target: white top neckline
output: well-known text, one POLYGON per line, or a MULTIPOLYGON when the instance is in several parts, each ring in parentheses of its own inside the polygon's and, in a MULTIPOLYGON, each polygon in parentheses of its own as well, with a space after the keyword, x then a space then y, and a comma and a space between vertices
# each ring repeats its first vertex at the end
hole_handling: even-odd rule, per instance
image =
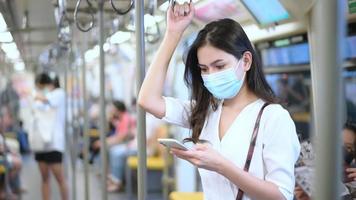
POLYGON ((264 102, 260 99, 256 99, 245 106, 235 118, 230 125, 226 130, 222 138, 220 140, 220 130, 219 130, 221 119, 222 111, 224 100, 223 100, 220 102, 217 110, 218 114, 218 125, 216 131, 219 142, 222 143, 226 135, 233 131, 230 129, 232 129, 235 123, 237 123, 237 122, 242 114, 245 112, 247 112, 249 108, 253 106, 258 102, 264 102))

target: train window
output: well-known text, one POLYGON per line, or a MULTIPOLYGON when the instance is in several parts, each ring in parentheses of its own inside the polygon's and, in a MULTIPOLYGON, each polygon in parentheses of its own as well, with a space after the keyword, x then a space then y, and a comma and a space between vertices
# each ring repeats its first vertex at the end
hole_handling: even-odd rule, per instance
POLYGON ((296 73, 290 74, 286 73, 278 74, 267 74, 266 78, 272 89, 281 102, 284 107, 289 111, 292 117, 295 122, 298 135, 300 136, 302 140, 309 138, 310 116, 310 93, 311 89, 310 80, 310 75, 308 71, 303 73, 296 73))
POLYGON ((308 64, 310 61, 310 56, 309 47, 306 34, 302 34, 300 35, 292 36, 272 41, 264 42, 256 44, 259 54, 261 57, 264 67, 278 67, 296 65, 308 64))
POLYGON ((355 97, 356 91, 356 71, 344 71, 343 74, 345 90, 345 98, 346 104, 347 118, 354 121, 356 120, 356 95, 355 97))
POLYGON ((258 23, 262 25, 263 26, 270 24, 276 23, 280 21, 286 20, 290 18, 290 14, 289 13, 286 9, 280 2, 279 0, 262 0, 258 1, 252 0, 243 0, 241 1, 251 13, 258 23))
POLYGON ((310 59, 310 57, 308 43, 303 43, 299 44, 295 44, 284 47, 281 47, 265 49, 261 50, 261 54, 264 66, 268 67, 270 66, 289 65, 304 64, 309 63, 310 59))
POLYGON ((345 55, 347 59, 354 58, 356 58, 356 35, 352 36, 349 36, 346 40, 346 50, 345 55))

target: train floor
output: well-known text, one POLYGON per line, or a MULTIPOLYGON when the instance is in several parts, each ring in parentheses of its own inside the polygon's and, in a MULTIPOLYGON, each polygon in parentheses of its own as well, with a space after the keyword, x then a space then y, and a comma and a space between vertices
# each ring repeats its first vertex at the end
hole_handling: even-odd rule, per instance
MULTIPOLYGON (((32 155, 27 155, 23 157, 23 167, 21 172, 21 176, 22 188, 25 190, 22 195, 22 200, 41 200, 41 182, 40 173, 37 164, 32 155)), ((95 200, 101 199, 101 193, 100 180, 98 177, 98 168, 91 166, 89 174, 90 183, 89 186, 90 195, 90 199, 95 200)), ((76 185, 76 192, 77 200, 85 200, 84 193, 84 173, 83 166, 80 161, 78 161, 76 173, 77 184, 76 185)), ((60 195, 58 187, 53 176, 51 176, 51 200, 61 200, 60 195)), ((108 200, 126 200, 127 196, 125 192, 119 193, 108 193, 108 200)), ((153 194, 148 194, 147 199, 152 200, 162 200, 162 197, 160 193, 155 193, 153 194)), ((71 191, 73 192, 72 182, 70 178, 67 178, 68 183, 70 192, 70 197, 72 197, 71 191)), ((66 171, 70 174, 70 168, 69 164, 66 171)), ((133 198, 136 199, 136 197, 133 198)))

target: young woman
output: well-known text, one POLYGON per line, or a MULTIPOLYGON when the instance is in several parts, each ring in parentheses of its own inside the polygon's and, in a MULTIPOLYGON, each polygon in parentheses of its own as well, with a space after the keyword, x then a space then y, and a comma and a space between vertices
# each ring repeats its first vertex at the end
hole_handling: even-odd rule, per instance
MULTIPOLYGON (((43 200, 50 200, 50 172, 53 173, 59 185, 62 200, 68 200, 68 191, 67 184, 65 179, 63 166, 62 161, 63 154, 65 150, 65 116, 64 112, 65 108, 65 94, 64 90, 60 88, 58 77, 51 79, 48 74, 44 74, 39 74, 36 78, 36 85, 37 89, 41 91, 37 93, 36 97, 35 97, 37 109, 46 110, 51 109, 55 111, 52 127, 52 137, 50 142, 40 151, 35 151, 35 159, 38 163, 42 179, 42 194, 43 200)), ((47 122, 48 119, 37 119, 40 120, 44 120, 47 122)))
POLYGON ((191 102, 186 102, 169 97, 163 97, 162 92, 167 70, 171 57, 185 30, 192 20, 194 13, 194 5, 186 3, 182 5, 177 4, 167 10, 167 29, 161 45, 148 71, 140 92, 138 102, 140 106, 157 117, 177 125, 190 128, 193 134, 190 140, 196 143, 194 150, 184 151, 172 148, 172 153, 178 157, 187 160, 199 168, 205 199, 210 200, 223 199, 230 200, 237 199, 238 192, 243 200, 253 199, 276 200, 285 199, 289 200, 293 199, 294 182, 294 165, 299 155, 300 147, 294 124, 288 112, 276 103, 272 90, 266 81, 260 64, 251 43, 240 25, 231 19, 223 19, 209 23, 199 32, 187 55, 185 74, 185 81, 191 89, 191 102), (250 144, 259 112, 266 102, 270 104, 263 111, 259 124, 257 140, 254 146, 250 144), (252 155, 249 170, 244 170, 248 153, 252 155), (250 146, 254 151, 250 152, 250 146))

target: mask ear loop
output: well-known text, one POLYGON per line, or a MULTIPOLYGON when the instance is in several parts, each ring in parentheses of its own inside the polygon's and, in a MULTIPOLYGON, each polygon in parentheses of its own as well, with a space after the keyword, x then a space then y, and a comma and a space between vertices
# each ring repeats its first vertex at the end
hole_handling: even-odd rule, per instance
MULTIPOLYGON (((237 78, 237 71, 241 63, 242 60, 242 64, 244 62, 243 57, 243 55, 239 61, 238 59, 237 67, 235 68, 235 72, 236 78, 240 81, 244 81, 245 77, 245 76, 247 72, 244 71, 244 69, 241 70, 243 70, 243 74, 241 79, 240 80, 238 76, 237 78)), ((243 69, 243 66, 242 67, 243 69)))
MULTIPOLYGON (((245 62, 244 59, 245 52, 248 52, 248 50, 243 50, 242 55, 238 62, 239 62, 238 64, 240 64, 240 61, 242 61, 244 63, 245 62)), ((247 73, 243 68, 243 73, 244 73, 241 79, 240 80, 240 81, 244 81, 245 77, 247 73)))

